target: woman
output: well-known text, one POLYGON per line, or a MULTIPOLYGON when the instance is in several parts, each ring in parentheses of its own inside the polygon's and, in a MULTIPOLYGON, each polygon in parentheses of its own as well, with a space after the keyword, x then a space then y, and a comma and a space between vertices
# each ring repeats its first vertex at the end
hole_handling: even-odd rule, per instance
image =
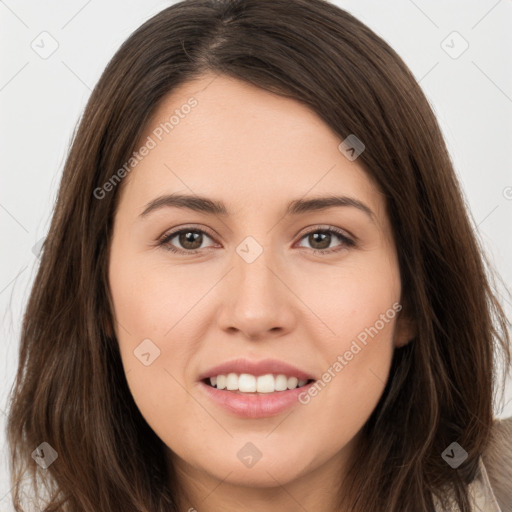
MULTIPOLYGON (((382 39, 348 13, 322 0, 183 1, 165 9, 134 32, 111 60, 90 98, 66 163, 54 215, 24 319, 19 368, 8 421, 14 483, 25 474, 37 478, 42 510, 97 511, 259 510, 386 511, 479 510, 510 510, 510 424, 492 417, 498 355, 510 366, 508 322, 494 294, 438 124, 418 84, 401 59, 382 39)), ((21 511, 21 486, 14 486, 14 502, 21 511)))

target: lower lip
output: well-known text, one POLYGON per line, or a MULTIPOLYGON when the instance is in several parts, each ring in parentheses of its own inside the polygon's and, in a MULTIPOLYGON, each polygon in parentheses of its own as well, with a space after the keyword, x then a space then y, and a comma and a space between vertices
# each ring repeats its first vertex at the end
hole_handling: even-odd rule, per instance
POLYGON ((307 391, 315 382, 314 381, 302 387, 289 390, 270 393, 252 394, 244 394, 215 388, 201 381, 199 384, 201 389, 216 403, 228 411, 242 417, 249 418, 261 418, 274 416, 279 414, 296 404, 299 404, 298 396, 302 393, 307 391))

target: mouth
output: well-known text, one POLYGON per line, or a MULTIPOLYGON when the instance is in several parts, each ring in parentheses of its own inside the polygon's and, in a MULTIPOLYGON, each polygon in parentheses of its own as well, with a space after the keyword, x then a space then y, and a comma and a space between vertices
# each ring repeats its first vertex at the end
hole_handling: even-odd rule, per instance
POLYGON ((220 374, 215 376, 202 379, 203 383, 212 388, 219 390, 228 391, 234 394, 244 395, 277 394, 305 387, 314 381, 314 379, 301 379, 295 376, 290 376, 283 374, 268 374, 256 376, 251 374, 245 373, 237 374, 233 372, 228 374, 220 374))
POLYGON ((300 396, 308 392, 310 387, 317 381, 313 379, 303 379, 299 381, 298 377, 281 374, 268 374, 257 376, 250 374, 239 374, 229 373, 201 379, 199 388, 209 400, 228 413, 244 419, 263 419, 278 415, 293 407, 297 407, 300 402, 300 396))

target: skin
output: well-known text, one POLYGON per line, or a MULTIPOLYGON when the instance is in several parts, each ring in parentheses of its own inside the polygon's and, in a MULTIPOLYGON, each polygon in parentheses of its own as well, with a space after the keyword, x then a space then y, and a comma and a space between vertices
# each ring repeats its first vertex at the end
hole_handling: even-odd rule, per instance
MULTIPOLYGON (((337 149, 341 139, 312 110, 299 103, 225 76, 205 75, 174 90, 155 112, 140 143, 192 96, 199 102, 124 179, 111 242, 109 277, 121 356, 130 389, 142 415, 168 448, 168 463, 174 465, 181 486, 180 509, 213 512, 243 510, 258 511, 335 510, 333 492, 344 474, 349 459, 357 456, 359 433, 375 407, 385 387, 394 349, 408 342, 414 334, 411 322, 399 314, 389 321, 307 405, 297 404, 280 415, 262 419, 241 418, 221 409, 199 390, 198 375, 212 366, 237 357, 252 359, 276 358, 302 368, 319 379, 365 328, 375 325, 380 316, 401 300, 401 287, 396 250, 384 198, 356 158, 351 162, 337 149), (162 194, 179 193, 202 195, 225 203, 230 215, 222 216, 165 206, 139 218, 148 203, 162 194), (292 216, 283 213, 290 200, 331 194, 351 196, 371 208, 374 218, 354 207, 338 207, 292 216), (159 238, 182 226, 205 230, 198 254, 175 254, 158 245, 159 238), (247 236, 253 236, 264 252, 250 264, 235 251, 247 236), (323 244, 307 234, 319 232, 319 228, 337 227, 358 241, 349 247, 334 234, 323 244), (160 349, 160 355, 147 367, 133 353, 147 337, 160 349), (251 469, 242 464, 236 454, 249 441, 263 454, 251 469)), ((196 246, 175 236, 169 244, 183 251, 196 246)))

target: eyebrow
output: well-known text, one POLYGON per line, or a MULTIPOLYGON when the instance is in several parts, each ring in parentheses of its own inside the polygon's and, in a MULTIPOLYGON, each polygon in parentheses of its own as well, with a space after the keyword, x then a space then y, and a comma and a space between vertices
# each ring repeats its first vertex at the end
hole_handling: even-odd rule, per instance
MULTIPOLYGON (((178 193, 159 196, 145 205, 145 208, 138 218, 147 217, 150 213, 165 207, 172 207, 194 211, 209 214, 223 216, 228 216, 229 212, 224 203, 221 201, 214 200, 203 196, 179 194, 178 193)), ((331 195, 323 197, 314 197, 310 199, 299 199, 293 200, 288 204, 285 215, 300 215, 305 213, 324 210, 335 207, 353 207, 363 212, 370 217, 371 222, 375 222, 375 215, 371 209, 365 204, 354 198, 346 196, 331 195)))

